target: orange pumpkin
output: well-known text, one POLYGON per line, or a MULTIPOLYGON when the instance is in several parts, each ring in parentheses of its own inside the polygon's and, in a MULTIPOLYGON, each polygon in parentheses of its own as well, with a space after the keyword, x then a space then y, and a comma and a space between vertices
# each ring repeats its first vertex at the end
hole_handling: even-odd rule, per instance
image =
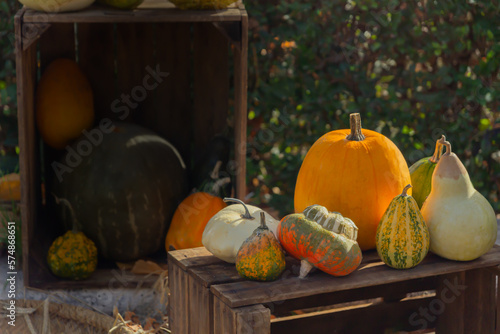
POLYGON ((20 189, 21 183, 19 174, 15 173, 4 175, 5 176, 0 176, 0 200, 9 201, 19 201, 21 196, 20 193, 20 189))
POLYGON ((221 198, 205 192, 195 192, 182 201, 175 212, 169 228, 165 242, 167 253, 172 247, 175 249, 183 249, 203 246, 201 241, 204 229, 210 218, 227 206, 221 198))
POLYGON ((361 128, 360 114, 350 114, 351 129, 344 129, 329 132, 316 141, 307 154, 300 169, 296 183, 294 203, 296 212, 301 212, 310 205, 317 204, 324 206, 330 211, 340 212, 354 221, 359 229, 359 234, 357 240, 362 250, 375 249, 375 237, 378 224, 385 211, 395 196, 399 195, 400 191, 411 182, 408 166, 403 156, 395 144, 386 137, 379 133, 361 128))

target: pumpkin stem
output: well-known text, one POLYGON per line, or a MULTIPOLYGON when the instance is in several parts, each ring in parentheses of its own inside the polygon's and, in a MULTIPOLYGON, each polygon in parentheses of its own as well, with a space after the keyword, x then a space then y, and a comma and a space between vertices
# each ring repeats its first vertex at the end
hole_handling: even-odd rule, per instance
MULTIPOLYGON (((428 160, 433 163, 437 163, 442 155, 442 149, 443 145, 438 139, 436 142, 435 150, 433 156, 428 160)), ((441 139, 446 140, 445 136, 443 135, 442 135, 441 139)))
POLYGON ((304 259, 302 261, 301 259, 301 264, 299 278, 301 279, 305 278, 314 267, 311 263, 304 259))
POLYGON ((76 217, 76 215, 73 208, 71 204, 68 200, 64 198, 60 198, 53 193, 52 194, 54 197, 57 205, 62 204, 66 205, 70 212, 72 217, 73 222, 72 227, 72 231, 73 233, 77 233, 81 230, 81 226, 78 221, 76 217))
POLYGON ((260 229, 268 230, 268 228, 265 221, 265 215, 263 211, 260 212, 260 216, 261 222, 260 229))
POLYGON ((442 138, 438 140, 442 145, 446 147, 446 150, 445 155, 450 155, 452 153, 451 144, 448 140, 447 142, 445 136, 442 136, 442 138))
POLYGON ((407 184, 409 185, 405 186, 402 192, 401 196, 405 197, 409 195, 407 195, 408 188, 409 190, 412 186, 411 184, 407 184))
POLYGON ((223 200, 225 203, 229 202, 233 202, 238 203, 243 205, 245 210, 245 213, 240 216, 243 218, 252 220, 256 218, 252 217, 245 203, 242 201, 238 199, 234 198, 225 198, 223 200))
POLYGON ((354 113, 350 114, 350 124, 351 132, 346 138, 347 140, 356 141, 361 141, 365 139, 365 137, 362 132, 361 119, 360 114, 358 113, 354 113))

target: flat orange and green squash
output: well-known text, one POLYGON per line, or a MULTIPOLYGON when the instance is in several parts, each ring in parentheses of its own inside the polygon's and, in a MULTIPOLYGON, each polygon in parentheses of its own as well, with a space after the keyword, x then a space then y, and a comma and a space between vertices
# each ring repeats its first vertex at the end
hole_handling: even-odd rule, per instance
POLYGON ((296 213, 285 216, 280 222, 278 229, 278 238, 285 251, 301 261, 300 277, 304 278, 314 266, 324 272, 334 276, 344 276, 350 274, 360 265, 362 258, 361 249, 356 241, 358 230, 355 224, 349 219, 338 213, 328 211, 325 207, 318 205, 313 205, 306 208, 303 213, 296 213))
POLYGON ((402 194, 395 197, 387 209, 377 229, 376 242, 377 251, 381 260, 389 266, 398 269, 408 269, 416 266, 424 259, 428 252, 430 247, 430 235, 427 226, 415 200, 411 196, 407 195, 407 191, 412 185, 407 185, 403 190, 402 194))

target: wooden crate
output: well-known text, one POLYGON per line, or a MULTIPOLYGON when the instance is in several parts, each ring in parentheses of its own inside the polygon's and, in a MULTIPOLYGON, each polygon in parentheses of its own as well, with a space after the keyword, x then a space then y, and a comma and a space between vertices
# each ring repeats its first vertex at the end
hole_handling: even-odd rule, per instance
POLYGON ((170 321, 172 332, 177 334, 192 333, 261 333, 382 333, 386 330, 401 331, 423 331, 435 328, 436 333, 457 334, 495 334, 495 320, 497 316, 496 279, 500 262, 500 246, 495 245, 491 251, 477 260, 469 262, 448 261, 431 254, 417 267, 407 270, 392 269, 382 263, 375 251, 365 252, 363 260, 358 270, 345 277, 334 277, 318 271, 301 280, 297 276, 299 261, 287 259, 287 268, 280 279, 274 282, 259 282, 243 280, 236 272, 234 264, 229 264, 215 258, 204 247, 177 251, 169 253, 170 321), (306 312, 312 308, 315 312, 306 312))
POLYGON ((45 261, 46 250, 56 234, 51 231, 52 221, 51 212, 42 204, 41 181, 48 185, 50 162, 60 154, 43 145, 37 132, 35 121, 35 90, 40 74, 51 61, 60 57, 76 59, 92 85, 97 119, 107 118, 116 119, 120 116, 112 111, 113 103, 124 94, 132 94, 134 88, 141 85, 149 68, 170 73, 157 88, 148 92, 147 98, 132 109, 133 115, 127 119, 154 130, 177 147, 187 165, 202 154, 211 138, 218 133, 234 133, 234 149, 232 169, 235 195, 243 198, 245 194, 246 116, 247 67, 247 14, 241 2, 219 11, 180 11, 168 2, 156 0, 147 2, 135 11, 123 11, 95 5, 85 10, 71 13, 47 14, 23 8, 15 16, 20 160, 20 170, 22 181, 22 221, 23 231, 24 281, 26 286, 42 288, 110 287, 117 286, 133 287, 144 278, 129 275, 125 278, 119 270, 99 270, 88 280, 76 282, 58 280, 49 273, 45 261))

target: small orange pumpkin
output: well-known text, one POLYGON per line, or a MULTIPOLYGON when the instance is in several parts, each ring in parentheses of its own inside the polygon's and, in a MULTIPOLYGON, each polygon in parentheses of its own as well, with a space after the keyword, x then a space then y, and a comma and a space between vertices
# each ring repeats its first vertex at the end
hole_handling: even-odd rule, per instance
POLYGON ((402 154, 393 142, 381 134, 373 131, 362 129, 360 115, 356 113, 350 116, 351 130, 346 129, 329 132, 316 141, 307 154, 303 162, 298 175, 295 191, 295 212, 301 212, 310 205, 317 204, 324 206, 330 211, 340 212, 354 221, 359 229, 358 242, 362 250, 375 249, 375 237, 378 225, 385 211, 394 197, 400 194, 401 189, 411 182, 408 166, 402 154))
POLYGON ((203 246, 201 241, 204 229, 209 220, 219 211, 227 206, 220 197, 214 196, 206 192, 195 192, 182 201, 175 212, 169 228, 165 242, 167 252, 173 249, 183 249, 203 246))
POLYGON ((12 173, 4 176, 0 176, 0 200, 11 201, 20 201, 20 176, 16 173, 12 173))

